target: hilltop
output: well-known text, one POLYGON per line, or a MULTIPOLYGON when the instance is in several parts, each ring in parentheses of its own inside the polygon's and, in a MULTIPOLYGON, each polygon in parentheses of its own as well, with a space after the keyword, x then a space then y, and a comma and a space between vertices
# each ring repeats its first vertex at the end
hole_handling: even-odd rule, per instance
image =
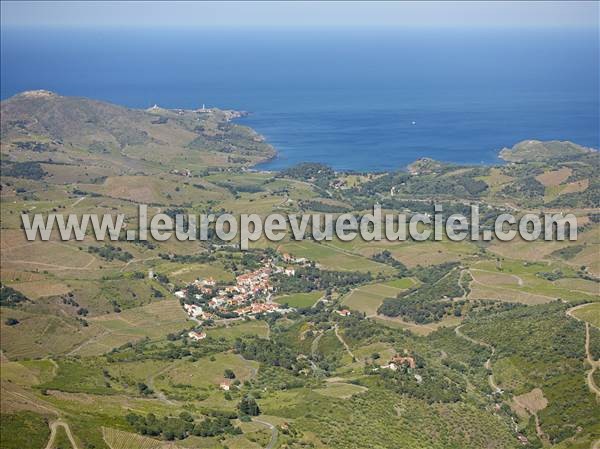
POLYGON ((1 102, 2 123, 1 128, 3 142, 2 153, 3 159, 18 162, 30 161, 57 162, 78 166, 108 166, 115 172, 137 171, 142 170, 151 172, 162 166, 195 169, 216 166, 248 166, 267 159, 274 155, 274 150, 259 135, 249 128, 232 123, 232 119, 242 116, 240 112, 215 109, 195 110, 152 108, 145 110, 132 109, 87 98, 62 96, 45 90, 22 92, 1 102))
POLYGON ((595 150, 567 141, 550 141, 526 140, 516 144, 511 148, 505 148, 501 150, 499 157, 510 162, 546 162, 552 160, 568 160, 587 155, 595 150))

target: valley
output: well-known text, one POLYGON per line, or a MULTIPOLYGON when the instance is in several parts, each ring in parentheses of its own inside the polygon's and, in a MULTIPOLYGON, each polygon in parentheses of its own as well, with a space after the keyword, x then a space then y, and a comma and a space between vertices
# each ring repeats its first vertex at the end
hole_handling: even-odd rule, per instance
MULTIPOLYGON (((597 152, 570 142, 525 141, 501 152, 507 163, 490 166, 470 166, 420 159, 404 170, 376 173, 338 172, 322 164, 308 162, 273 173, 252 167, 276 154, 260 134, 235 122, 240 113, 212 108, 135 110, 83 98, 66 97, 47 91, 32 91, 2 101, 1 279, 1 449, 31 449, 335 448, 441 448, 590 448, 600 440, 600 316, 600 201, 597 152), (482 226, 491 226, 494 216, 509 210, 519 216, 557 210, 578 217, 578 241, 450 241, 367 241, 257 240, 246 252, 213 236, 207 241, 97 241, 89 234, 80 241, 27 241, 21 226, 21 213, 124 213, 133 218, 140 203, 162 213, 296 213, 367 214, 376 201, 386 212, 431 213, 435 201, 449 214, 467 211, 471 202, 480 205, 482 226)), ((131 218, 126 229, 137 229, 131 218)))

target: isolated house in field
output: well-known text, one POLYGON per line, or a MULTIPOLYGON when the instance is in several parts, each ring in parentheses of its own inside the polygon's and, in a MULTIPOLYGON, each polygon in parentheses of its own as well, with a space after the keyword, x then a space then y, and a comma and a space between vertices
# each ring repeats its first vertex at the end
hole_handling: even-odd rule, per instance
POLYGON ((416 363, 413 357, 409 356, 401 356, 397 354, 390 360, 388 364, 381 366, 384 368, 390 369, 394 371, 398 370, 402 366, 407 366, 412 369, 416 369, 416 363))
POLYGON ((392 359, 392 363, 395 363, 397 366, 408 365, 409 368, 415 369, 417 366, 413 357, 407 356, 406 357, 396 354, 392 359))
POLYGON ((350 315, 352 315, 351 314, 350 310, 346 309, 341 309, 343 310, 337 310, 336 313, 341 316, 346 317, 350 315))
POLYGON ((188 337, 196 341, 199 341, 204 339, 208 336, 207 335, 205 332, 201 332, 191 331, 188 333, 188 337))
POLYGON ((412 369, 416 369, 416 364, 414 358, 410 356, 404 356, 396 355, 392 358, 392 362, 397 364, 398 366, 407 365, 412 369))
POLYGON ((224 380, 220 382, 219 388, 224 391, 229 391, 231 387, 231 381, 227 379, 224 380))

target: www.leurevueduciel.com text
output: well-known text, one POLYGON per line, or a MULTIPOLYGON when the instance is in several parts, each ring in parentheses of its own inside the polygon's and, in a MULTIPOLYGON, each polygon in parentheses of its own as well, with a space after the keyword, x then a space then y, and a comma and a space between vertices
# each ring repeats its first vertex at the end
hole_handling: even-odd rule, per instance
POLYGON ((509 241, 519 237, 527 241, 577 239, 577 217, 572 214, 524 214, 518 218, 508 213, 500 214, 495 218, 493 226, 480 226, 478 205, 471 205, 469 218, 461 214, 444 215, 442 206, 435 204, 433 214, 405 214, 383 213, 379 205, 375 205, 372 212, 360 215, 347 213, 341 214, 289 214, 275 213, 263 216, 256 214, 184 214, 170 215, 163 213, 148 215, 148 205, 140 205, 135 222, 138 229, 129 229, 132 225, 124 214, 22 214, 22 224, 27 240, 50 241, 53 232, 57 232, 60 240, 84 240, 88 233, 98 241, 124 239, 130 241, 142 241, 151 239, 165 241, 174 238, 180 241, 200 240, 205 241, 216 239, 238 245, 241 250, 248 249, 250 242, 254 242, 264 237, 271 241, 281 241, 289 235, 293 240, 313 239, 317 241, 338 239, 342 241, 351 241, 358 238, 368 241, 442 240, 446 238, 452 241, 472 240, 489 240, 509 241))

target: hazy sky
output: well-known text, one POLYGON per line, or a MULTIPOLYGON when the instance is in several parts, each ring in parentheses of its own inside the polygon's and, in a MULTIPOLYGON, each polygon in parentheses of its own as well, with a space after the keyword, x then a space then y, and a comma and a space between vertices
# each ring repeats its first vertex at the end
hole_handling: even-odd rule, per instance
POLYGON ((249 2, 114 2, 35 2, 2 0, 1 5, 1 25, 6 26, 135 26, 153 27, 230 26, 234 27, 247 26, 362 26, 499 27, 575 27, 598 28, 599 18, 599 2, 594 1, 582 2, 503 2, 499 1, 487 2, 346 2, 249 2))

